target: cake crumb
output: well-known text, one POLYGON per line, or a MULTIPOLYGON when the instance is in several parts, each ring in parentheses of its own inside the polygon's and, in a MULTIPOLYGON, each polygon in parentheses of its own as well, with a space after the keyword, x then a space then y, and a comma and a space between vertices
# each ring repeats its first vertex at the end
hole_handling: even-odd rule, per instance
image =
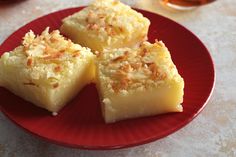
POLYGON ((103 103, 107 105, 111 104, 111 103, 110 99, 106 98, 104 100, 103 98, 103 103))
POLYGON ((57 116, 59 114, 56 112, 52 112, 53 117, 54 116, 57 116))

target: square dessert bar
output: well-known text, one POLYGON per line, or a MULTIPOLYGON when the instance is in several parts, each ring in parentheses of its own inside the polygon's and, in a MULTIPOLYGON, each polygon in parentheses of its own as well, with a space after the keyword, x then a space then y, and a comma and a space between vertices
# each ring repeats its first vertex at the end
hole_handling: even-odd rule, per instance
POLYGON ((26 34, 23 39, 22 44, 10 52, 7 52, 2 55, 0 59, 0 85, 6 88, 24 99, 33 103, 38 106, 53 112, 57 112, 69 101, 74 97, 83 86, 91 82, 94 77, 94 57, 95 57, 89 49, 73 43, 60 35, 58 29, 49 33, 49 28, 47 28, 41 35, 37 36, 31 31, 26 34))
POLYGON ((176 67, 172 61, 170 53, 163 43, 157 41, 153 44, 146 42, 142 43, 139 48, 129 48, 109 49, 100 54, 97 63, 97 86, 101 101, 103 115, 107 123, 110 123, 125 119, 147 116, 170 112, 182 112, 183 109, 181 104, 183 100, 184 88, 184 80, 179 74, 176 67))
POLYGON ((60 30, 64 34, 74 41, 74 42, 90 48, 95 51, 101 51, 105 48, 109 48, 130 47, 137 45, 143 41, 146 40, 150 21, 141 14, 132 9, 128 6, 116 0, 96 0, 92 4, 80 11, 64 19, 60 30))

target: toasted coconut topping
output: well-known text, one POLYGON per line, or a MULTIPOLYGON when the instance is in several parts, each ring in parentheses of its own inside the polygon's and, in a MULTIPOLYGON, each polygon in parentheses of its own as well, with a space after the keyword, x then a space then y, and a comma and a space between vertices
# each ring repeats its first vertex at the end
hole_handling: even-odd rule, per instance
POLYGON ((53 86, 53 88, 58 88, 59 87, 59 83, 55 83, 51 86, 53 86))
POLYGON ((33 64, 33 59, 32 58, 28 58, 27 61, 27 66, 31 67, 33 64))
POLYGON ((42 58, 46 60, 55 59, 61 58, 64 54, 64 52, 57 52, 55 53, 49 54, 42 57, 42 58))
MULTIPOLYGON (((81 29, 93 30, 94 31, 99 32, 93 34, 100 37, 98 38, 103 38, 104 41, 108 39, 109 37, 120 36, 118 37, 127 40, 127 38, 132 40, 133 36, 133 32, 137 30, 136 28, 146 29, 150 24, 150 21, 141 14, 130 8, 132 7, 129 6, 124 4, 117 0, 96 0, 95 2, 90 5, 79 12, 72 15, 64 19, 63 22, 71 21, 79 25, 81 29)), ((145 37, 146 35, 146 30, 145 32, 145 37)))
POLYGON ((72 43, 71 41, 66 39, 60 34, 58 30, 55 30, 49 33, 49 28, 46 28, 40 35, 36 35, 31 31, 25 34, 23 38, 22 45, 19 46, 12 51, 11 52, 7 52, 3 54, 4 58, 6 64, 13 65, 18 68, 20 67, 23 70, 22 75, 26 75, 25 77, 30 80, 33 80, 30 82, 26 82, 23 84, 27 85, 42 84, 48 87, 57 88, 59 84, 55 84, 56 82, 60 83, 60 81, 65 79, 71 75, 72 75, 72 70, 76 66, 80 66, 80 64, 84 63, 87 57, 89 58, 94 57, 90 49, 82 47, 80 45, 72 43))
POLYGON ((148 64, 150 65, 148 66, 151 72, 152 72, 151 79, 155 80, 156 78, 157 80, 157 76, 158 77, 160 73, 156 64, 154 63, 150 63, 152 64, 148 64))
MULTIPOLYGON (((109 36, 113 36, 117 34, 116 33, 115 29, 113 25, 110 24, 105 26, 105 30, 109 36)), ((115 18, 114 20, 116 20, 115 18)))
POLYGON ((126 64, 121 66, 120 67, 119 69, 125 72, 128 72, 132 70, 132 68, 130 64, 126 64))
POLYGON ((142 57, 146 55, 148 51, 147 50, 146 48, 143 48, 140 53, 140 54, 142 57))
POLYGON ((54 43, 59 41, 60 40, 54 37, 51 37, 50 40, 50 42, 54 43))
POLYGON ((88 24, 87 27, 88 29, 93 30, 98 30, 99 28, 100 27, 96 24, 94 23, 92 24, 88 24))
POLYGON ((149 42, 145 42, 138 48, 129 49, 131 48, 125 48, 106 50, 99 57, 99 69, 102 74, 101 79, 106 80, 104 86, 108 87, 112 91, 120 93, 122 91, 129 91, 142 90, 154 88, 160 84, 161 84, 167 80, 175 77, 178 73, 178 72, 173 63, 170 55, 167 49, 164 44, 160 41, 153 44, 147 43, 149 42))
POLYGON ((142 63, 132 63, 131 66, 133 69, 137 70, 142 67, 142 63))
POLYGON ((54 70, 56 72, 60 72, 62 69, 60 65, 59 65, 55 67, 54 70))
POLYGON ((123 77, 118 84, 117 82, 115 83, 114 81, 112 84, 112 88, 115 92, 119 92, 121 90, 127 90, 127 89, 129 85, 130 80, 126 77, 123 77))
POLYGON ((128 55, 129 52, 127 51, 125 51, 124 54, 113 59, 112 61, 115 62, 127 59, 128 55))

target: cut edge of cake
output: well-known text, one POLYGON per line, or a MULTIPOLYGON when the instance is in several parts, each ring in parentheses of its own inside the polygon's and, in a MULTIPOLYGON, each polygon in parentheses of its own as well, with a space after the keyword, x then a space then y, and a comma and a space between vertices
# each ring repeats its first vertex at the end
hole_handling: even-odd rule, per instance
POLYGON ((99 59, 96 64, 97 64, 96 76, 97 78, 97 87, 99 94, 103 115, 106 123, 112 123, 121 120, 139 117, 149 116, 169 112, 182 112, 183 108, 181 104, 183 102, 184 86, 184 80, 179 74, 177 69, 172 60, 169 52, 162 41, 152 44, 145 42, 141 44, 140 48, 132 48, 134 49, 126 48, 104 50, 106 51, 100 54, 99 59), (140 68, 141 70, 137 70, 134 68, 140 68), (151 101, 146 98, 151 98, 151 101))

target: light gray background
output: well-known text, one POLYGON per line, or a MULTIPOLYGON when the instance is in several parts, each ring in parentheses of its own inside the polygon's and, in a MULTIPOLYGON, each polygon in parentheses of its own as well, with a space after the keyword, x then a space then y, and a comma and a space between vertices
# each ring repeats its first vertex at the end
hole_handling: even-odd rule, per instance
MULTIPOLYGON (((0 157, 65 157, 69 156, 92 157, 94 156, 101 157, 185 157, 193 156, 194 157, 209 156, 220 157, 227 156, 231 157, 236 156, 236 78, 236 0, 218 0, 214 3, 191 11, 182 12, 164 9, 157 4, 157 0, 133 0, 131 1, 123 1, 133 6, 159 13, 172 19, 184 25, 192 31, 203 41, 210 51, 215 63, 217 79, 216 80, 216 86, 213 95, 205 109, 197 118, 184 128, 173 134, 163 139, 144 145, 126 149, 107 151, 91 151, 67 148, 48 143, 26 133, 16 126, 0 113, 0 157)), ((0 5, 0 44, 13 32, 24 24, 42 15, 64 8, 85 5, 89 2, 85 0, 28 0, 20 3, 8 5, 0 5)))

